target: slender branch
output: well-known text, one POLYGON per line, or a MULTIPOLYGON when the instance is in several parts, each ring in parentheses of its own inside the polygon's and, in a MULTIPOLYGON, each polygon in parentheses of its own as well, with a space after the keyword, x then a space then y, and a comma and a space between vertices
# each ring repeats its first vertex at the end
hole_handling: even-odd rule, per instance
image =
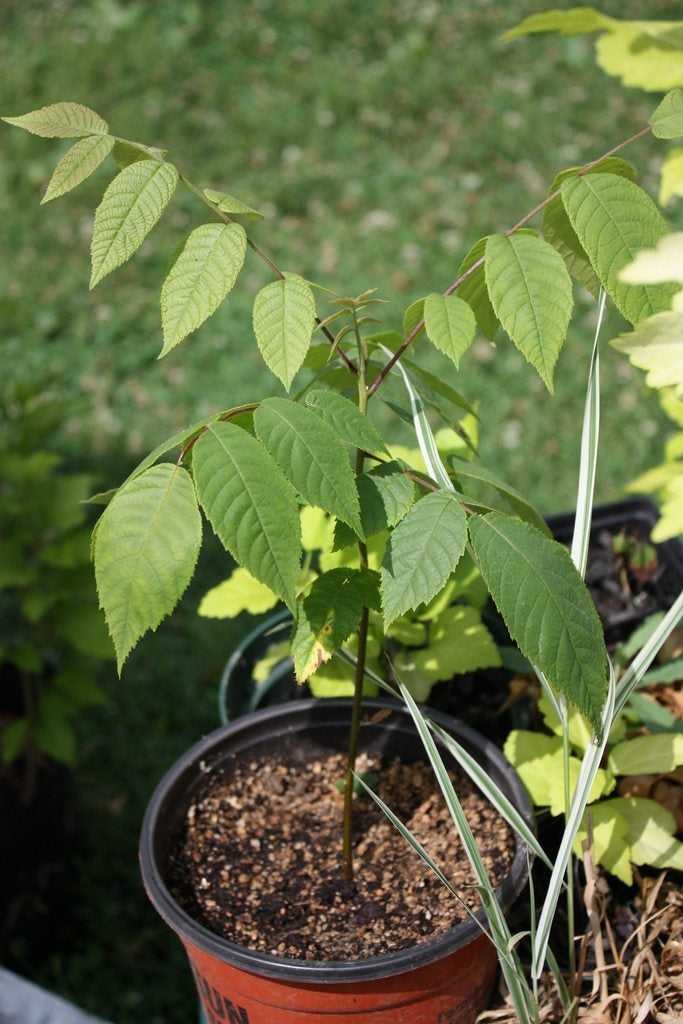
MULTIPOLYGON (((358 645, 354 684, 347 768, 345 780, 344 797, 342 855, 342 867, 344 879, 349 882, 353 880, 353 805, 355 768, 358 755, 359 740, 363 703, 363 694, 368 635, 369 610, 366 605, 362 610, 358 634, 358 645)), ((361 335, 355 309, 352 311, 354 332, 356 337, 358 352, 358 407, 361 414, 365 416, 367 409, 367 391, 366 380, 367 346, 361 335)), ((358 541, 360 569, 368 569, 368 556, 367 547, 364 541, 358 541)), ((363 449, 358 449, 356 453, 356 475, 362 474, 365 458, 363 449)))
MULTIPOLYGON (((368 390, 368 397, 372 397, 403 354, 425 327, 425 322, 423 318, 414 327, 404 339, 402 343, 377 376, 368 390)), ((604 160, 643 137, 651 131, 650 127, 646 126, 627 139, 616 145, 600 156, 581 167, 577 172, 578 177, 589 173, 591 169, 604 160)), ((550 203, 560 195, 560 189, 556 189, 534 207, 503 234, 510 236, 526 225, 530 221, 550 203)), ((443 294, 447 296, 453 294, 462 283, 470 277, 484 264, 485 256, 481 256, 456 278, 448 287, 443 294)))

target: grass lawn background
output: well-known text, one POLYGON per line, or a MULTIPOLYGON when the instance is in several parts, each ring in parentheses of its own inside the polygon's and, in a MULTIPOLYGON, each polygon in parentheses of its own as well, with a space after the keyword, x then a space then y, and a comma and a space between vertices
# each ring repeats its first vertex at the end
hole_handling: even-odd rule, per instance
MULTIPOLYGON (((391 303, 382 309, 386 327, 399 326, 407 303, 450 282, 464 253, 482 234, 507 228, 542 197, 556 170, 595 157, 645 123, 656 99, 605 77, 595 66, 591 39, 543 37, 503 45, 499 35, 524 16, 549 6, 533 1, 335 0, 239 0, 229 3, 5 0, 0 15, 1 109, 10 116, 61 99, 85 102, 107 118, 114 133, 165 147, 195 182, 233 193, 269 215, 253 234, 282 266, 348 294, 373 286, 391 303)), ((75 403, 56 441, 74 462, 97 466, 103 488, 122 477, 129 464, 177 428, 213 410, 282 390, 260 361, 251 329, 251 303, 268 274, 251 255, 234 293, 215 317, 161 363, 158 291, 177 247, 204 215, 194 199, 180 189, 168 213, 132 261, 88 294, 88 250, 92 211, 114 169, 109 162, 85 186, 42 209, 38 205, 52 167, 67 144, 38 139, 2 125, 0 212, 5 252, 0 268, 4 372, 30 359, 48 371, 75 403)), ((179 948, 146 904, 137 876, 135 847, 144 804, 158 776, 185 747, 216 723, 215 692, 221 665, 245 624, 202 623, 194 614, 200 592, 227 574, 226 556, 209 540, 193 587, 178 612, 131 660, 120 684, 108 670, 109 705, 84 718, 78 780, 84 814, 83 842, 73 861, 81 890, 71 940, 44 962, 23 964, 26 973, 118 1023, 185 1024, 193 1015, 193 990, 179 948)), ((595 304, 583 293, 557 369, 554 399, 509 341, 477 342, 450 381, 482 409, 481 459, 549 512, 570 508, 574 497, 580 423, 595 304)), ((605 348, 603 368, 603 447, 598 479, 598 499, 618 498, 629 479, 658 460, 667 428, 656 401, 622 357, 605 348)), ((682 3, 604 0, 603 12, 622 17, 683 18, 682 3)), ((664 146, 647 139, 626 153, 654 194, 664 146)), ((605 329, 606 340, 624 326, 613 311, 605 329)))

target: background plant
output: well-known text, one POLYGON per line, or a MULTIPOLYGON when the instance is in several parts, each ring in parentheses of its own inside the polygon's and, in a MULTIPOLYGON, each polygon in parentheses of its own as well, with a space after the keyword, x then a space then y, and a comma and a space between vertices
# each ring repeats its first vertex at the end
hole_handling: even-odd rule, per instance
POLYGON ((37 754, 73 764, 77 743, 72 722, 84 707, 102 702, 104 696, 95 681, 96 659, 113 658, 113 649, 99 611, 90 563, 90 532, 84 502, 93 486, 93 476, 68 470, 52 446, 53 431, 64 415, 63 405, 36 367, 26 367, 26 373, 2 379, 0 409, 0 441, 4 455, 0 500, 0 603, 1 613, 0 656, 6 717, 1 730, 3 762, 9 763, 25 754, 32 774, 37 754))

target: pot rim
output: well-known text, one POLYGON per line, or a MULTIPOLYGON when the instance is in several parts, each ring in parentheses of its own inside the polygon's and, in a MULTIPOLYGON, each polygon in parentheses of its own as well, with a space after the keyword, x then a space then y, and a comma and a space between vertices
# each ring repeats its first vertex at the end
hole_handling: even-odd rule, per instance
MULTIPOLYGON (((143 820, 139 848, 139 859, 143 883, 149 899, 162 918, 184 943, 188 942, 202 951, 247 972, 279 981, 327 985, 377 980, 407 972, 445 958, 480 937, 486 920, 482 907, 475 914, 478 924, 469 917, 441 935, 401 950, 359 960, 313 961, 277 956, 254 950, 222 938, 194 920, 175 900, 166 885, 154 851, 154 841, 165 809, 164 805, 170 790, 184 772, 209 756, 216 747, 258 722, 281 719, 284 733, 288 718, 322 706, 330 710, 351 707, 348 697, 293 701, 247 714, 205 736, 182 755, 163 776, 152 795, 143 820)), ((423 713, 484 754, 507 782, 508 794, 529 825, 535 829, 534 813, 527 793, 519 777, 497 746, 475 730, 446 714, 423 706, 423 713)), ((504 911, 511 906, 525 885, 528 862, 527 848, 516 835, 517 847, 509 873, 496 892, 504 911)), ((364 707, 377 710, 388 708, 412 721, 408 709, 399 702, 378 698, 364 701, 364 707)))

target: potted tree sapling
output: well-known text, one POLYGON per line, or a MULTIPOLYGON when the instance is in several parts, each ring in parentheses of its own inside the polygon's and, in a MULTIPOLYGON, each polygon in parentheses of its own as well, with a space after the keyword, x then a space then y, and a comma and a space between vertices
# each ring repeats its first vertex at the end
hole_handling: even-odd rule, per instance
POLYGON ((598 344, 591 365, 575 543, 571 553, 550 538, 524 501, 510 507, 469 493, 461 461, 443 462, 424 405, 447 418, 465 402, 451 384, 420 369, 421 335, 446 357, 454 375, 479 326, 498 322, 550 389, 572 311, 572 271, 593 276, 631 322, 668 307, 670 286, 626 286, 616 275, 637 249, 653 245, 666 229, 652 201, 614 154, 650 131, 648 125, 584 166, 567 170, 545 199, 507 231, 476 242, 451 284, 410 308, 399 340, 388 329, 375 291, 346 297, 280 268, 255 239, 258 213, 233 195, 195 184, 163 149, 115 136, 100 115, 77 103, 58 103, 7 121, 39 136, 78 139, 58 163, 45 199, 68 192, 111 154, 121 167, 104 193, 93 223, 91 288, 134 254, 181 186, 192 193, 205 218, 188 236, 161 289, 162 357, 186 340, 227 298, 247 256, 263 261, 275 279, 254 296, 253 325, 258 349, 289 395, 254 401, 249 395, 157 446, 119 488, 98 497, 106 506, 92 536, 97 589, 121 668, 137 641, 172 612, 194 574, 205 517, 238 565, 286 604, 293 618, 292 651, 297 678, 304 681, 337 656, 354 665, 352 698, 322 702, 297 701, 243 717, 200 741, 164 776, 149 805, 141 841, 142 875, 152 903, 185 944, 209 1021, 273 1024, 298 1021, 470 1022, 485 1005, 498 958, 520 1020, 535 1020, 535 985, 525 975, 504 914, 526 879, 530 856, 542 857, 553 870, 539 923, 532 925, 534 979, 552 959, 547 936, 592 779, 601 759, 610 721, 637 672, 615 687, 596 610, 582 579, 592 496, 598 344), (569 742, 564 743, 566 832, 554 866, 536 841, 526 792, 499 752, 481 736, 443 715, 424 716, 397 671, 385 679, 370 666, 369 639, 440 597, 466 556, 476 564, 516 643, 535 668, 561 724, 569 703, 584 714, 591 735, 573 798, 569 742), (338 562, 312 575, 302 560, 301 509, 320 509, 334 520, 338 562), (373 413, 384 396, 391 411, 413 424, 422 458, 419 469, 391 453, 393 428, 373 413), (527 226, 541 209, 553 213, 546 239, 527 226), (401 702, 364 698, 365 677, 401 702), (395 826, 426 862, 424 874, 395 826))

